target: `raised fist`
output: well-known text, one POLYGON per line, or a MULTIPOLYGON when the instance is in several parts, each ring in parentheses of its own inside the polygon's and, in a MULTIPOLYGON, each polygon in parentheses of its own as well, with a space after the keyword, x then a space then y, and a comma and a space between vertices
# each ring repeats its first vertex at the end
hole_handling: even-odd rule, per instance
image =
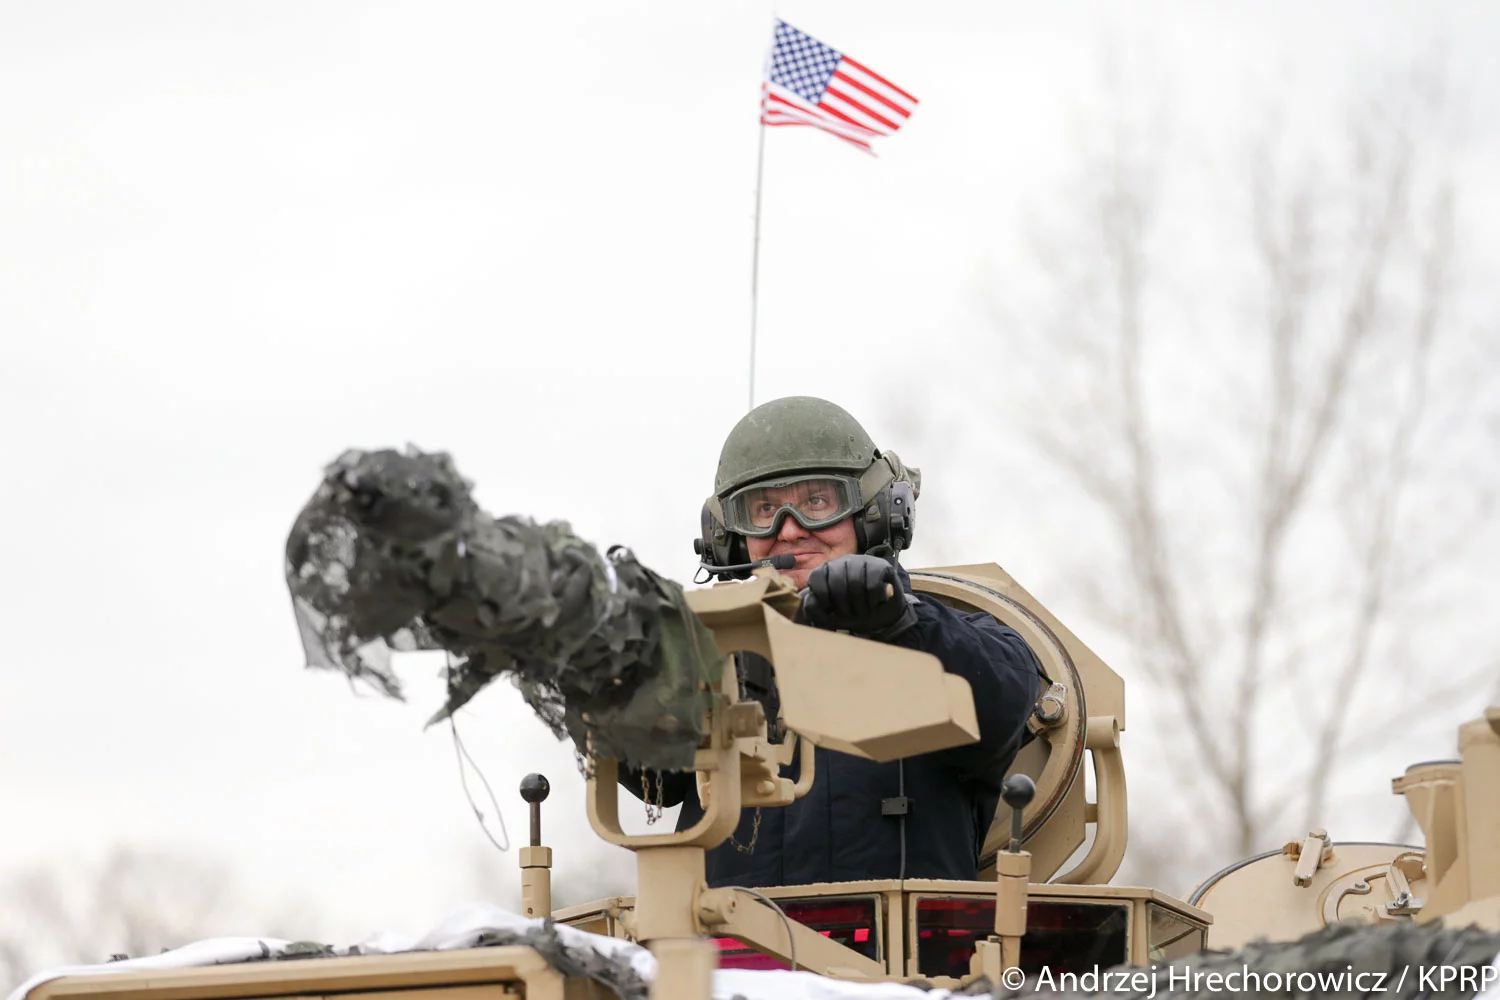
POLYGON ((869 638, 888 640, 916 624, 915 601, 902 588, 895 564, 880 557, 856 554, 843 556, 815 568, 809 575, 807 588, 803 595, 802 614, 807 622, 816 627, 847 632, 869 638))

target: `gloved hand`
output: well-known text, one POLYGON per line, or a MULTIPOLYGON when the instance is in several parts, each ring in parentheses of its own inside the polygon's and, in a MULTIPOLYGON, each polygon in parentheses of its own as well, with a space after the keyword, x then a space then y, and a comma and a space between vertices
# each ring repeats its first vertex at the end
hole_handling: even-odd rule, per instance
POLYGON ((845 631, 868 638, 887 640, 910 628, 917 621, 913 601, 902 589, 896 567, 892 562, 876 556, 864 555, 846 555, 819 566, 810 573, 802 604, 802 616, 811 625, 821 628, 845 631))

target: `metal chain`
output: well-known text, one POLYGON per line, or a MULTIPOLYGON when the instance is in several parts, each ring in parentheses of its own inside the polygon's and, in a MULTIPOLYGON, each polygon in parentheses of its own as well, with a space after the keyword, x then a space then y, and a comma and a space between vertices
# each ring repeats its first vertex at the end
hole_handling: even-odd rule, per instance
POLYGON ((655 785, 655 802, 652 801, 652 786, 651 771, 643 769, 642 774, 643 789, 647 824, 654 825, 663 815, 664 778, 658 775, 655 785))
POLYGON ((762 809, 757 807, 753 820, 751 841, 748 847, 740 844, 731 833, 729 841, 740 853, 752 854, 757 843, 760 830, 762 815, 762 809))

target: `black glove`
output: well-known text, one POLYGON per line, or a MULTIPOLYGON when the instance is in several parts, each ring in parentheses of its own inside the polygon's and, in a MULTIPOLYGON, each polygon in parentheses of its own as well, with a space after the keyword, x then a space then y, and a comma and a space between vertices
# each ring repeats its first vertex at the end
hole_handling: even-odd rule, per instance
POLYGON ((865 555, 846 555, 819 566, 810 573, 802 604, 802 615, 809 624, 821 628, 844 631, 872 639, 889 640, 917 623, 913 600, 903 591, 895 564, 880 557, 865 555))

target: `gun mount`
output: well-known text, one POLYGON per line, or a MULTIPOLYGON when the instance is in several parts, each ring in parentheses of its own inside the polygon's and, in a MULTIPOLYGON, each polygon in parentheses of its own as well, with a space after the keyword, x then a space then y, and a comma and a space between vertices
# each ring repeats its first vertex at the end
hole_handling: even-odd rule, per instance
POLYGON ((695 761, 706 814, 691 830, 650 836, 625 834, 619 823, 615 762, 598 759, 588 787, 590 820, 602 838, 637 852, 638 896, 609 898, 556 912, 555 918, 576 927, 649 944, 665 969, 677 963, 683 977, 661 996, 701 995, 713 964, 749 968, 791 967, 859 981, 919 979, 937 985, 959 986, 983 975, 995 983, 1005 968, 1070 970, 1165 960, 1203 948, 1210 914, 1153 889, 1109 886, 1125 849, 1126 798, 1119 742, 1124 710, 1122 680, 997 565, 989 564, 910 571, 913 590, 934 594, 960 610, 988 613, 1020 632, 1040 658, 1049 683, 1032 714, 1031 727, 1037 737, 1016 760, 986 843, 981 882, 909 879, 743 890, 705 888, 702 852, 728 838, 743 808, 785 806, 817 780, 808 767, 795 783, 779 774, 800 740, 883 761, 977 739, 968 685, 925 654, 796 625, 797 593, 773 570, 759 569, 750 580, 688 593, 689 604, 711 630, 726 663, 712 738, 695 761), (771 744, 759 703, 738 701, 730 653, 754 651, 773 663, 788 738, 771 744), (1096 793, 1090 802, 1084 774, 1090 756, 1096 793), (1058 874, 1090 836, 1092 841, 1072 868, 1058 874))
POLYGON ((742 807, 783 807, 807 792, 815 779, 814 767, 805 766, 796 782, 779 774, 800 741, 883 762, 976 741, 979 728, 967 683, 945 672, 931 655, 795 624, 798 593, 773 570, 762 570, 749 582, 689 594, 689 605, 710 630, 724 659, 718 697, 710 711, 708 737, 695 758, 705 815, 688 830, 652 835, 627 835, 619 824, 617 766, 611 758, 596 759, 587 787, 589 820, 601 838, 636 852, 638 895, 620 923, 632 938, 649 946, 658 959, 660 995, 701 996, 709 993, 718 949, 705 935, 711 931, 788 958, 798 951, 805 965, 868 977, 884 975, 884 967, 865 956, 781 919, 745 890, 704 886, 704 851, 725 841, 738 824, 742 807), (790 737, 780 744, 771 742, 759 703, 741 701, 731 653, 754 652, 768 660, 776 671, 783 720, 790 737))

